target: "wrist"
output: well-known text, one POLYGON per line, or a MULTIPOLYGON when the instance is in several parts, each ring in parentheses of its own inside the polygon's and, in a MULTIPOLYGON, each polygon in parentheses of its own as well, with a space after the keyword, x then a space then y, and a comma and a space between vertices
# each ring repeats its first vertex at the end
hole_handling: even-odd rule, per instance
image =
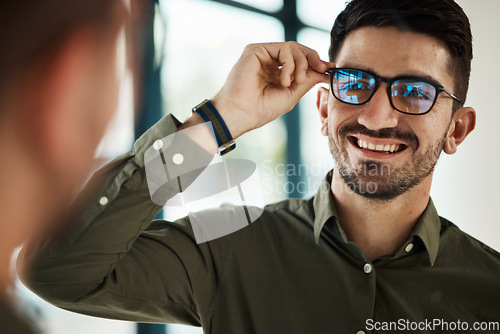
POLYGON ((205 122, 200 115, 196 113, 192 113, 191 117, 178 127, 178 131, 182 131, 200 146, 204 148, 207 152, 213 155, 218 152, 218 146, 216 141, 213 135, 213 132, 208 126, 200 127, 196 125, 205 124, 205 122))
POLYGON ((231 103, 220 98, 216 96, 211 101, 214 106, 218 111, 225 123, 234 140, 245 133, 253 129, 252 124, 254 123, 250 121, 246 113, 241 111, 231 103))
POLYGON ((236 144, 235 140, 227 126, 226 122, 223 118, 220 113, 214 105, 211 100, 204 100, 192 109, 193 113, 199 114, 203 120, 211 125, 213 133, 218 145, 218 154, 222 156, 230 152, 236 148, 236 144))

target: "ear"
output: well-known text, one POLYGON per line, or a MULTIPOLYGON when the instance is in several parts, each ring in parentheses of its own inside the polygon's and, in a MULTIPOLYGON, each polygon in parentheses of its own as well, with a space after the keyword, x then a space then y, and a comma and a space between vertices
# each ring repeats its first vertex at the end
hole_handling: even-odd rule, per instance
POLYGON ((476 120, 476 113, 474 109, 470 107, 465 107, 456 111, 453 116, 445 143, 444 152, 448 154, 454 154, 457 150, 458 147, 473 130, 475 128, 476 120))
POLYGON ((329 93, 329 89, 322 87, 320 87, 317 93, 317 101, 316 103, 319 113, 321 125, 321 131, 322 135, 327 136, 328 136, 328 105, 329 93))

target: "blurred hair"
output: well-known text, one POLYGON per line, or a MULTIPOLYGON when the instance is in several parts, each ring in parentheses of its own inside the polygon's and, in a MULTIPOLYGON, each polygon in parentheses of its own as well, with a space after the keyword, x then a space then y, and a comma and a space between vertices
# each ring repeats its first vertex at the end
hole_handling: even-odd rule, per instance
POLYGON ((91 27, 99 29, 99 36, 105 39, 111 33, 115 33, 117 29, 117 6, 122 5, 122 0, 15 0, 11 1, 0 1, 0 46, 2 50, 0 54, 0 94, 24 71, 35 63, 46 60, 58 51, 68 37, 77 30, 83 27, 91 27))
MULTIPOLYGON (((335 61, 343 42, 350 33, 359 28, 368 26, 379 27, 387 27, 392 26, 402 31, 406 31, 425 34, 434 37, 445 44, 450 55, 450 61, 447 65, 449 73, 455 80, 454 94, 462 101, 466 100, 469 82, 473 54, 472 43, 472 35, 469 20, 461 7, 452 0, 352 0, 338 16, 331 31, 331 41, 329 55, 331 61, 335 61)), ((454 102, 453 111, 461 107, 458 102, 454 102)))

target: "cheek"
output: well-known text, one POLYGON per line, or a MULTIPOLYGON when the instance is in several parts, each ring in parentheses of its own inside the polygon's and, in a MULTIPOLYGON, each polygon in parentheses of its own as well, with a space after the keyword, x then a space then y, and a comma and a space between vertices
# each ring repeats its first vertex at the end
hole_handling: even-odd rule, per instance
POLYGON ((357 114, 354 110, 350 110, 352 107, 339 102, 334 98, 330 96, 331 100, 329 102, 329 110, 328 125, 329 135, 337 142, 339 142, 338 133, 339 128, 346 124, 358 124, 357 114))
POLYGON ((411 129, 416 135, 418 139, 421 147, 422 146, 436 145, 436 143, 441 143, 448 133, 451 118, 446 115, 441 115, 440 112, 442 111, 437 111, 434 115, 430 114, 425 115, 420 119, 412 123, 411 129))

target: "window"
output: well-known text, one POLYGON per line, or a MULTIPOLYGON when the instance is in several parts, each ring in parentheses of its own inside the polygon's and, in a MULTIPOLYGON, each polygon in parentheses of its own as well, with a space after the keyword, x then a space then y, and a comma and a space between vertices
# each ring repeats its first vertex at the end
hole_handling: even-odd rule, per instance
MULTIPOLYGON (((284 29, 281 23, 274 18, 210 1, 190 0, 165 0, 160 3, 166 25, 166 38, 162 79, 165 110, 183 121, 189 117, 192 107, 206 98, 212 98, 222 87, 232 67, 236 63, 247 43, 283 41, 284 29)), ((276 177, 271 166, 275 166, 283 161, 286 142, 286 133, 282 119, 246 134, 238 140, 238 149, 231 153, 231 158, 244 158, 254 161, 258 167, 265 202, 277 201, 286 197, 283 187, 286 179, 285 175, 276 177)), ((172 214, 172 210, 166 210, 166 219, 173 219, 183 215, 183 211, 179 214, 172 214)))
MULTIPOLYGON (((318 85, 305 95, 299 102, 300 106, 301 130, 302 131, 301 142, 302 164, 307 167, 303 168, 304 172, 302 176, 302 181, 308 186, 302 193, 304 198, 315 194, 326 174, 333 166, 333 159, 328 146, 328 141, 327 137, 323 136, 320 131, 321 126, 318 111, 316 107, 316 101, 318 85)), ((328 60, 329 38, 329 33, 315 29, 309 28, 303 28, 298 35, 298 42, 304 44, 317 51, 323 60, 328 60)), ((321 85, 327 87, 327 85, 321 85)))
POLYGON ((297 0, 297 12, 298 16, 303 23, 309 26, 329 32, 330 31, 337 16, 345 7, 346 1, 344 0, 332 0, 328 1, 322 0, 297 0))
POLYGON ((255 7, 269 12, 276 12, 282 8, 283 6, 283 0, 234 0, 237 2, 255 7))

